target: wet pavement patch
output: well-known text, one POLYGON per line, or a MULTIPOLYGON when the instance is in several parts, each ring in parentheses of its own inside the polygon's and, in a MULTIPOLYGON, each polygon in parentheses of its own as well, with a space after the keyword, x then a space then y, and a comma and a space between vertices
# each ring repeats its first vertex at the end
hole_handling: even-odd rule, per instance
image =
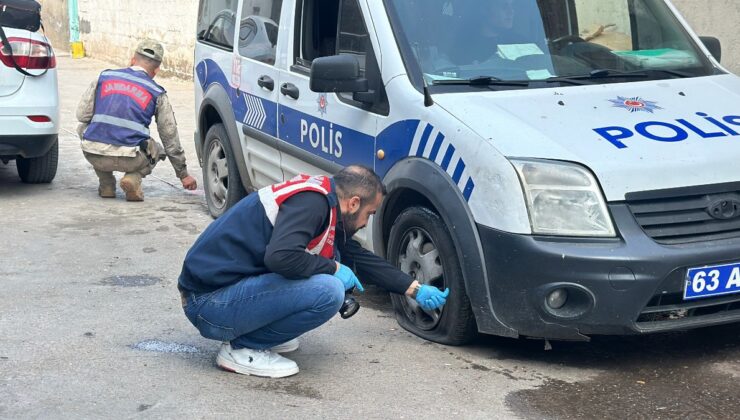
MULTIPOLYGON (((593 379, 572 383, 549 379, 539 388, 517 391, 507 396, 507 405, 524 418, 583 419, 603 418, 608 419, 640 418, 661 419, 736 419, 740 409, 740 395, 737 378, 715 367, 725 362, 737 363, 740 352, 740 325, 701 329, 696 331, 645 336, 596 338, 590 343, 554 343, 553 351, 540 353, 538 359, 571 367, 591 368, 604 371, 593 379)), ((525 351, 518 355, 527 357, 525 351)))
POLYGON ((132 349, 151 352, 164 353, 184 353, 191 354, 200 352, 199 349, 194 346, 185 344, 170 342, 166 342, 158 340, 145 340, 130 346, 132 349))
POLYGON ((162 207, 158 209, 159 211, 173 213, 182 213, 187 211, 186 209, 182 209, 174 207, 162 207))
POLYGON ((323 399, 322 395, 315 389, 309 386, 294 382, 271 381, 258 384, 254 389, 262 391, 272 392, 305 398, 319 400, 323 399))
POLYGON ((163 281, 163 278, 145 275, 136 275, 132 276, 112 276, 104 278, 99 284, 105 285, 123 287, 145 287, 157 284, 163 281))
POLYGON ((184 231, 190 234, 195 234, 199 233, 197 228, 194 224, 190 223, 181 223, 179 224, 175 224, 175 227, 184 231))

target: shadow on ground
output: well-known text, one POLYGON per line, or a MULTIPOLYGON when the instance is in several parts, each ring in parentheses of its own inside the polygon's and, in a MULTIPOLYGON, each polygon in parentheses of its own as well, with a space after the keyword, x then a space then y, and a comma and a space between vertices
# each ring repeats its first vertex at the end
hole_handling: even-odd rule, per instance
MULTIPOLYGON (((594 337, 591 342, 552 342, 552 350, 546 351, 543 340, 513 339, 488 336, 481 336, 463 350, 478 358, 496 360, 521 361, 522 367, 539 363, 547 364, 551 367, 578 368, 600 371, 593 379, 572 383, 545 377, 543 386, 511 393, 507 398, 507 405, 516 413, 526 418, 583 419, 736 419, 740 410, 740 373, 735 366, 740 358, 740 325, 736 324, 682 332, 620 337, 594 337)), ((382 311, 384 315, 393 316, 393 311, 387 294, 376 288, 369 287, 368 292, 359 297, 361 305, 382 311)), ((496 373, 503 374, 513 380, 521 380, 515 369, 496 373)))

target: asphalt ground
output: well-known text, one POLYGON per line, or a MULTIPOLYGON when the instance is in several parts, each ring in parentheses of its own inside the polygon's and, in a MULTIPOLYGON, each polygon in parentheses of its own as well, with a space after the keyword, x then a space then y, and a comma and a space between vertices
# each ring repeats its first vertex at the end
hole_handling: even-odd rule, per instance
MULTIPOLYGON (((62 115, 59 173, 53 184, 34 186, 20 184, 13 163, 0 168, 0 418, 223 418, 229 416, 252 418, 458 418, 593 419, 597 418, 694 419, 734 419, 740 414, 740 325, 642 337, 595 338, 591 343, 557 343, 547 352, 542 341, 482 337, 467 347, 448 347, 421 340, 398 327, 386 293, 372 288, 359 299, 364 308, 351 320, 336 319, 303 337, 300 350, 288 356, 297 361, 302 371, 295 377, 275 380, 238 375, 219 370, 214 363, 219 343, 201 338, 182 313, 176 283, 183 255, 210 222, 202 191, 184 192, 167 161, 144 180, 145 203, 126 203, 120 191, 115 201, 97 198, 97 179, 79 149, 74 114, 79 96, 101 70, 116 66, 96 60, 58 57, 62 115)), ((192 174, 202 181, 193 146, 194 104, 192 83, 162 78, 173 103, 192 174)))

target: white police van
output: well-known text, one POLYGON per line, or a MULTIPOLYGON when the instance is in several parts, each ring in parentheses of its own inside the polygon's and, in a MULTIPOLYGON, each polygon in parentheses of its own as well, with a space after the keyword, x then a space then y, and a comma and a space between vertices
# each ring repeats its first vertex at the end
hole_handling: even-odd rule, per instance
POLYGON ((720 42, 695 35, 668 0, 200 0, 195 59, 197 127, 195 141, 204 171, 208 206, 215 218, 254 189, 304 173, 332 173, 353 162, 375 168, 390 192, 365 235, 365 244, 422 282, 453 290, 443 311, 425 312, 403 297, 392 297, 400 325, 418 335, 441 343, 460 344, 479 333, 583 341, 596 334, 634 334, 685 329, 740 321, 740 79, 719 66, 720 42))

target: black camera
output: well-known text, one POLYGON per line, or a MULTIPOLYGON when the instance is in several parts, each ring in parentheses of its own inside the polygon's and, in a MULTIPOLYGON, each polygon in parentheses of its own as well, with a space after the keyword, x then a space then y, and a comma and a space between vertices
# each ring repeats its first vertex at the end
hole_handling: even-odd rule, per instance
POLYGON ((344 300, 341 307, 339 310, 340 318, 347 319, 355 315, 360 308, 360 305, 352 295, 354 288, 353 288, 345 292, 344 300))

